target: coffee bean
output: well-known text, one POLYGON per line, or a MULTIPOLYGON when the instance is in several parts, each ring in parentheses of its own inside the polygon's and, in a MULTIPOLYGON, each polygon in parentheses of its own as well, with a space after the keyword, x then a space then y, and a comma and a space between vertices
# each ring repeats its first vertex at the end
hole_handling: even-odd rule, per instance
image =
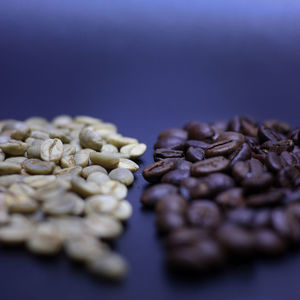
POLYGON ((187 206, 187 201, 181 196, 177 194, 170 194, 172 195, 165 196, 159 199, 159 200, 156 204, 155 209, 156 207, 156 212, 160 214, 170 212, 183 213, 181 214, 185 213, 185 210, 187 206))
POLYGON ((156 204, 157 224, 159 232, 166 234, 165 245, 167 249, 167 262, 178 271, 210 271, 223 264, 223 261, 248 258, 254 254, 269 255, 279 254, 295 245, 300 245, 300 138, 299 129, 291 131, 289 124, 274 120, 269 120, 260 124, 251 118, 242 116, 235 116, 228 122, 213 122, 209 124, 197 121, 190 121, 181 129, 170 129, 161 133, 155 146, 154 159, 156 163, 147 167, 146 173, 159 162, 157 175, 151 176, 151 169, 149 177, 152 182, 169 182, 167 191, 155 193, 156 184, 143 194, 142 199, 150 207, 156 204), (159 173, 162 165, 163 172, 159 173))
POLYGON ((201 148, 197 148, 190 146, 186 152, 186 158, 188 161, 195 162, 202 160, 204 160, 203 159, 205 155, 205 151, 201 148))
POLYGON ((154 156, 154 160, 157 161, 158 159, 175 158, 180 158, 184 156, 184 155, 183 151, 177 150, 166 149, 160 148, 155 150, 153 156, 154 156))
POLYGON ((214 132, 210 126, 206 123, 196 122, 189 127, 187 131, 188 131, 188 139, 200 140, 204 140, 209 138, 213 136, 214 134, 214 132))
POLYGON ((259 127, 258 132, 258 136, 260 143, 265 143, 263 142, 269 141, 276 142, 281 140, 281 136, 275 131, 271 128, 264 125, 263 125, 259 127))
POLYGON ((145 179, 150 182, 156 182, 160 180, 162 176, 170 171, 175 168, 175 163, 171 161, 166 161, 162 160, 151 164, 144 169, 142 174, 145 179))
POLYGON ((180 228, 184 226, 185 224, 184 216, 180 213, 174 212, 170 211, 172 212, 165 212, 158 214, 156 220, 156 224, 160 232, 165 233, 169 232, 178 228, 180 228))
POLYGON ((170 184, 158 184, 150 187, 142 194, 141 201, 144 205, 148 207, 152 207, 161 199, 166 196, 170 196, 177 193, 177 188, 170 184))
POLYGON ((201 161, 194 163, 191 167, 191 174, 194 176, 200 176, 208 174, 215 172, 220 172, 225 170, 229 167, 230 161, 227 159, 221 156, 215 156, 217 157, 210 158, 203 161, 201 161))
POLYGON ((205 155, 208 157, 219 156, 223 155, 225 156, 230 154, 236 150, 240 145, 240 142, 236 140, 224 140, 226 141, 221 141, 211 144, 211 146, 205 149, 205 155))
POLYGON ((221 221, 221 214, 216 204, 209 200, 196 200, 191 203, 187 210, 187 220, 189 224, 203 228, 210 229, 216 228, 219 224, 221 221))
POLYGON ((243 190, 240 188, 234 188, 227 190, 219 194, 218 195, 215 200, 219 205, 225 208, 229 208, 240 207, 245 205, 245 199, 243 195, 243 190))
POLYGON ((284 196, 284 194, 283 192, 279 190, 275 190, 275 191, 266 192, 266 193, 252 195, 248 197, 246 202, 248 206, 257 207, 264 206, 268 206, 273 205, 280 204, 284 196))
POLYGON ((161 182, 166 183, 168 183, 176 185, 180 185, 181 181, 189 177, 190 173, 189 170, 184 170, 176 169, 171 171, 170 171, 164 175, 163 176, 161 179, 161 182))
POLYGON ((231 161, 231 165, 234 165, 236 162, 241 161, 249 160, 251 157, 251 150, 250 146, 246 143, 244 143, 240 145, 234 152, 229 155, 228 159, 232 160, 231 161))
POLYGON ((269 229, 262 229, 255 232, 255 238, 256 250, 260 253, 271 255, 279 254, 283 252, 285 250, 286 246, 283 239, 278 236, 275 232, 269 229))

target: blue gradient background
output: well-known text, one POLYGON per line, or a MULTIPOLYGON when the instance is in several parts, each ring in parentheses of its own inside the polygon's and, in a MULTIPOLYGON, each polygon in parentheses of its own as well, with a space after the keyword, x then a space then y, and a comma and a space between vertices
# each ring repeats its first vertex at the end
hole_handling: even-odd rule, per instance
MULTIPOLYGON (((12 118, 23 119, 32 115, 41 115, 49 118, 62 113, 92 115, 117 124, 123 134, 137 137, 150 146, 143 160, 144 164, 151 163, 151 147, 159 131, 164 128, 181 125, 188 119, 199 119, 209 121, 220 118, 228 118, 237 113, 249 114, 259 119, 270 118, 279 118, 299 126, 300 58, 300 3, 296 1, 232 1, 166 1, 137 1, 55 0, 33 1, 0 0, 0 118, 12 118)), ((0 249, 0 296, 2 300, 37 299, 157 299, 256 300, 299 299, 300 255, 293 254, 277 261, 259 261, 253 264, 237 267, 213 276, 199 280, 181 280, 167 273, 163 265, 163 253, 154 230, 154 215, 140 210, 139 197, 145 184, 138 171, 137 178, 128 198, 134 207, 134 214, 124 235, 115 247, 130 261, 131 271, 127 280, 118 286, 96 281, 80 268, 73 265, 62 255, 57 259, 47 261, 36 258, 19 249, 11 251, 0 249)))

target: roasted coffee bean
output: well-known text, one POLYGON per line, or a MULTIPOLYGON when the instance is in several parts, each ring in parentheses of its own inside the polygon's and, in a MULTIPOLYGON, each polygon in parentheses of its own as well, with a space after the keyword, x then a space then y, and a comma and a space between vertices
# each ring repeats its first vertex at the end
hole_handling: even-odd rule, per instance
POLYGON ((300 185, 300 169, 294 166, 290 166, 285 168, 280 171, 277 178, 279 183, 282 187, 291 187, 289 188, 295 187, 300 185))
POLYGON ((210 196, 211 190, 208 183, 204 180, 191 177, 188 177, 181 182, 180 187, 180 194, 187 199, 205 198, 210 196))
POLYGON ((213 136, 214 134, 214 132, 210 126, 206 123, 197 122, 193 124, 188 128, 188 139, 197 140, 204 140, 209 138, 213 136))
POLYGON ((217 232, 217 236, 219 241, 222 245, 224 247, 235 254, 235 255, 239 255, 250 254, 255 247, 255 237, 254 233, 247 229, 242 228, 234 225, 224 224, 217 232))
POLYGON ((186 131, 181 129, 173 128, 165 130, 159 134, 158 138, 161 139, 168 137, 174 137, 179 139, 186 140, 188 135, 186 131))
POLYGON ((177 150, 173 150, 160 148, 155 150, 153 156, 154 156, 154 160, 156 161, 160 159, 173 158, 180 158, 184 156, 184 155, 183 151, 177 150))
POLYGON ((160 198, 155 207, 157 213, 161 214, 162 213, 172 212, 184 214, 187 206, 187 202, 186 199, 181 196, 177 194, 170 194, 172 195, 165 196, 162 198, 160 198))
POLYGON ((281 140, 276 142, 270 141, 268 141, 262 144, 261 147, 261 148, 263 151, 274 152, 278 154, 282 153, 284 151, 292 151, 294 147, 294 142, 291 140, 281 140))
POLYGON ((166 196, 172 196, 172 195, 177 193, 177 188, 174 186, 170 184, 157 184, 146 189, 146 191, 142 194, 141 201, 146 207, 154 207, 155 205, 158 201, 166 196))
POLYGON ((229 121, 228 128, 230 130, 242 133, 248 136, 253 136, 253 137, 257 136, 257 122, 250 118, 249 117, 235 116, 229 121))
POLYGON ((266 165, 270 171, 277 173, 278 172, 283 168, 283 162, 281 158, 277 153, 273 152, 269 152, 267 156, 265 161, 266 165))
POLYGON ((209 174, 215 172, 219 172, 224 171, 229 167, 230 161, 222 156, 217 156, 212 158, 211 158, 201 161, 194 163, 191 167, 191 174, 194 176, 201 176, 209 174))
POLYGON ((272 184, 273 180, 273 176, 269 173, 263 173, 256 176, 253 176, 245 178, 241 183, 241 184, 244 188, 246 192, 252 193, 258 191, 264 190, 268 188, 272 184))
POLYGON ((187 210, 187 220, 190 225, 208 229, 213 229, 217 227, 220 223, 221 221, 221 214, 219 210, 217 205, 213 202, 209 200, 194 200, 190 205, 187 210))
POLYGON ((173 164, 172 168, 163 174, 159 172, 152 182, 168 182, 167 191, 155 193, 155 185, 143 194, 142 200, 151 207, 156 206, 158 231, 167 235, 165 242, 167 250, 167 259, 171 266, 179 270, 196 271, 209 271, 220 265, 226 260, 248 258, 254 254, 271 255, 279 254, 295 245, 300 245, 300 129, 291 131, 290 126, 284 122, 269 120, 260 124, 249 117, 235 116, 228 122, 214 122, 209 125, 198 121, 190 121, 181 130, 171 129, 161 133, 155 146, 154 160, 163 165, 173 164))
POLYGON ((291 129, 289 124, 286 123, 278 120, 268 120, 263 122, 263 125, 269 128, 271 128, 277 132, 286 135, 288 135, 291 129))
POLYGON ((195 140, 187 140, 185 143, 185 147, 187 148, 191 147, 196 148, 201 148, 205 150, 206 148, 210 146, 210 144, 203 141, 195 140))
POLYGON ((266 193, 252 195, 248 197, 246 202, 248 206, 257 207, 264 206, 268 206, 273 205, 280 204, 284 196, 284 194, 283 192, 279 190, 275 190, 275 191, 266 192, 266 193))
POLYGON ((156 224, 160 232, 165 233, 169 232, 176 229, 183 227, 185 225, 185 221, 184 216, 180 213, 170 211, 172 212, 165 212, 158 214, 156 220, 156 224))
POLYGON ((201 148, 189 147, 186 152, 186 159, 191 162, 196 162, 204 159, 205 153, 205 151, 201 148))
POLYGON ((259 160, 255 159, 251 159, 247 161, 240 161, 233 165, 232 172, 233 175, 237 181, 242 181, 243 179, 256 177, 264 173, 264 168, 262 164, 259 160))
POLYGON ((191 246, 198 243, 199 242, 204 239, 208 238, 211 235, 205 230, 200 228, 192 227, 183 227, 170 233, 167 237, 165 241, 166 246, 171 249, 173 248, 175 249, 180 247, 191 246))
POLYGON ((189 177, 190 173, 190 171, 188 170, 184 170, 177 169, 170 171, 164 175, 163 176, 161 179, 161 182, 166 183, 174 184, 175 185, 180 185, 181 181, 189 177))
POLYGON ((250 146, 246 143, 244 143, 240 145, 234 152, 229 155, 228 159, 232 160, 231 161, 231 165, 234 165, 236 162, 241 161, 249 160, 251 157, 251 150, 250 146))
POLYGON ((194 245, 176 248, 169 250, 168 257, 168 262, 172 267, 177 268, 181 270, 204 271, 208 271, 217 267, 221 265, 224 261, 224 253, 222 248, 219 243, 215 240, 211 239, 204 239, 194 245))
POLYGON ((171 161, 166 161, 162 160, 151 164, 144 169, 142 174, 145 179, 150 182, 156 182, 160 180, 162 176, 170 171, 175 168, 175 163, 171 161))
POLYGON ((299 146, 300 144, 300 129, 297 129, 293 131, 291 135, 291 139, 293 140, 294 144, 299 146))
POLYGON ((258 252, 264 254, 271 255, 269 254, 274 255, 282 253, 285 249, 286 245, 283 239, 276 234, 273 230, 267 229, 262 229, 255 232, 255 247, 258 252))
POLYGON ((261 125, 258 130, 258 136, 260 143, 265 143, 263 142, 269 141, 276 142, 281 140, 281 138, 280 134, 271 128, 266 126, 267 125, 261 125))
POLYGON ((223 140, 225 141, 221 141, 211 144, 211 146, 205 149, 205 153, 206 157, 220 156, 223 155, 225 156, 230 154, 236 150, 240 145, 240 142, 236 140, 223 140))
POLYGON ((241 207, 245 205, 245 199, 243 195, 243 191, 242 188, 234 188, 227 190, 219 194, 218 195, 215 200, 219 205, 225 208, 228 208, 241 207))
POLYGON ((171 136, 169 137, 165 137, 157 140, 157 141, 154 146, 154 149, 158 149, 161 148, 179 150, 183 150, 185 146, 185 141, 177 137, 173 137, 171 136))

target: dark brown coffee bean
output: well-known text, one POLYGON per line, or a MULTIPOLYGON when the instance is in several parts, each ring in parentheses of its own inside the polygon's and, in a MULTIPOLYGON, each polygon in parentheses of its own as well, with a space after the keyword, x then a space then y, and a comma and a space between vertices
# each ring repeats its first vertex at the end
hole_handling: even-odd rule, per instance
POLYGON ((199 228, 183 227, 185 228, 180 228, 170 233, 166 239, 165 243, 167 247, 171 249, 175 249, 179 247, 191 246, 196 244, 202 240, 207 238, 209 237, 209 233, 205 230, 199 228))
POLYGON ((297 189, 293 191, 292 191, 288 189, 285 192, 285 196, 283 201, 286 205, 287 204, 295 202, 300 202, 300 188, 297 189))
POLYGON ((292 151, 294 147, 294 142, 291 140, 281 140, 276 142, 270 141, 268 141, 262 144, 261 147, 261 148, 263 151, 274 152, 278 154, 280 154, 284 151, 292 151))
POLYGON ((184 152, 180 150, 175 150, 160 148, 155 150, 153 156, 154 156, 154 160, 157 161, 160 159, 173 158, 182 158, 184 156, 184 152))
POLYGON ((185 170, 190 171, 190 166, 191 168, 192 163, 183 159, 177 159, 175 162, 175 168, 178 170, 185 170))
POLYGON ((236 255, 242 255, 246 254, 251 253, 255 246, 255 237, 252 231, 230 224, 226 224, 219 228, 217 232, 217 236, 219 241, 220 241, 221 245, 236 255))
POLYGON ((210 196, 216 195, 218 193, 231 188, 234 187, 235 183, 233 179, 229 176, 225 174, 219 173, 213 173, 202 179, 208 184, 210 190, 209 192, 210 196))
POLYGON ((261 229, 255 232, 255 241, 256 249, 258 252, 263 254, 274 255, 282 253, 286 248, 286 245, 283 239, 279 236, 273 230, 267 229, 261 229))
POLYGON ((206 148, 210 146, 210 144, 203 141, 195 140, 189 140, 185 142, 186 149, 187 148, 191 147, 196 148, 201 148, 205 150, 206 148))
POLYGON ((271 128, 264 125, 261 125, 258 130, 258 136, 260 143, 263 143, 270 140, 271 141, 275 142, 281 140, 282 138, 279 133, 278 133, 274 130, 271 128))
POLYGON ((175 163, 171 161, 166 161, 162 160, 151 164, 144 169, 142 173, 144 178, 148 181, 151 182, 156 182, 160 180, 163 175, 175 168, 175 163))
POLYGON ((283 209, 276 209, 272 212, 271 219, 273 229, 281 236, 284 237, 288 237, 290 232, 289 225, 289 221, 285 212, 283 209))
POLYGON ((210 126, 206 123, 204 123, 198 122, 193 124, 187 129, 188 131, 188 139, 197 140, 205 140, 213 136, 214 134, 214 132, 210 126))
POLYGON ((205 239, 194 245, 176 248, 169 251, 168 254, 168 263, 174 268, 182 270, 195 271, 207 271, 215 268, 221 265, 224 261, 224 253, 218 242, 214 240, 210 239, 205 239))
POLYGON ((183 180, 180 185, 180 194, 187 199, 205 198, 210 196, 211 190, 208 183, 204 180, 202 179, 198 179, 190 177, 183 180))
POLYGON ((165 212, 167 213, 162 213, 157 215, 156 220, 156 224, 160 232, 165 233, 169 232, 171 231, 182 227, 185 226, 185 222, 184 217, 181 213, 171 212, 165 212))
POLYGON ((277 120, 268 120, 263 122, 263 125, 269 128, 271 128, 277 132, 285 135, 289 134, 290 130, 291 130, 290 125, 284 122, 277 120))
POLYGON ((243 180, 242 180, 241 184, 245 190, 247 192, 251 193, 264 190, 271 186, 271 185, 273 182, 273 176, 269 173, 266 172, 261 174, 255 176, 255 175, 248 177, 243 180))
POLYGON ((172 196, 172 195, 177 193, 177 188, 174 186, 170 184, 157 184, 146 189, 144 193, 142 194, 141 201, 145 207, 153 207, 158 201, 166 196, 172 196))
POLYGON ((293 131, 291 135, 291 138, 294 142, 294 144, 300 146, 300 129, 297 129, 293 131))
POLYGON ((230 140, 234 140, 240 142, 240 144, 244 143, 245 141, 245 136, 237 132, 229 131, 225 131, 227 132, 222 132, 217 136, 216 140, 217 142, 219 141, 230 140))
POLYGON ((227 212, 227 218, 228 222, 241 226, 251 228, 253 225, 253 220, 255 216, 255 213, 253 209, 247 208, 237 208, 227 212))
POLYGON ((187 131, 180 129, 174 128, 169 129, 165 130, 159 134, 158 139, 162 139, 168 137, 172 137, 177 138, 182 140, 186 140, 187 138, 187 131))
POLYGON ((189 177, 190 175, 190 171, 188 170, 184 170, 176 169, 167 173, 161 178, 161 182, 165 183, 169 183, 175 185, 180 185, 181 181, 189 177))
POLYGON ((243 192, 242 188, 234 188, 224 191, 217 196, 215 200, 217 202, 216 203, 225 208, 228 208, 241 207, 245 205, 245 200, 243 196, 243 192))
POLYGON ((186 152, 186 159, 191 162, 195 162, 203 160, 205 155, 205 151, 201 148, 189 147, 187 151, 186 152))
POLYGON ((220 224, 221 220, 221 214, 219 210, 217 205, 211 201, 207 200, 195 200, 190 205, 187 210, 187 222, 192 225, 195 226, 202 227, 200 228, 213 229, 215 228, 220 224))
POLYGON ((233 165, 232 172, 233 175, 237 181, 241 181, 246 178, 249 178, 258 176, 264 173, 264 168, 263 164, 258 160, 253 158, 251 159, 247 161, 240 161, 233 165))
POLYGON ((230 154, 236 150, 240 146, 240 142, 236 140, 223 140, 225 141, 221 141, 211 144, 211 146, 205 149, 205 154, 207 157, 220 156, 225 155, 225 156, 230 154))
POLYGON ((158 139, 154 146, 154 149, 164 148, 169 149, 179 150, 183 150, 185 146, 185 141, 179 138, 170 136, 171 137, 167 137, 159 139, 158 139))
POLYGON ((300 165, 300 157, 296 154, 285 151, 283 151, 280 156, 282 163, 282 164, 284 167, 289 166, 295 166, 300 165))
POLYGON ((255 210, 255 215, 254 213, 252 223, 254 228, 263 227, 267 227, 271 225, 271 210, 269 209, 261 209, 259 210, 255 210))
POLYGON ((228 130, 228 122, 223 120, 219 120, 221 121, 216 121, 210 124, 210 125, 213 129, 221 131, 225 131, 228 130))
POLYGON ((228 128, 230 130, 242 133, 248 136, 251 136, 256 137, 257 135, 257 122, 248 117, 236 116, 232 118, 229 123, 228 128))
POLYGON ((283 167, 283 163, 280 156, 277 153, 273 152, 269 152, 267 156, 266 157, 265 163, 269 170, 276 173, 280 171, 283 167))
POLYGON ((211 173, 224 171, 228 168, 230 164, 229 160, 221 156, 217 156, 212 158, 211 158, 201 161, 194 163, 191 167, 191 174, 194 176, 199 176, 206 175, 211 173))
POLYGON ((159 200, 156 204, 156 212, 160 214, 165 213, 171 212, 184 214, 187 206, 187 201, 181 196, 177 194, 170 194, 172 195, 165 196, 159 200))
POLYGON ((272 191, 264 193, 252 195, 247 198, 246 203, 248 206, 257 207, 266 206, 270 206, 278 204, 280 204, 284 196, 284 194, 282 191, 278 190, 273 190, 275 191, 272 191))
POLYGON ((234 165, 236 162, 241 161, 249 160, 251 157, 251 150, 250 146, 246 143, 242 143, 244 144, 240 145, 233 153, 232 152, 228 158, 230 161, 231 159, 231 165, 234 165))
POLYGON ((285 168, 280 171, 277 178, 279 183, 282 187, 289 187, 291 188, 296 187, 300 185, 300 170, 298 167, 294 166, 290 166, 285 168))

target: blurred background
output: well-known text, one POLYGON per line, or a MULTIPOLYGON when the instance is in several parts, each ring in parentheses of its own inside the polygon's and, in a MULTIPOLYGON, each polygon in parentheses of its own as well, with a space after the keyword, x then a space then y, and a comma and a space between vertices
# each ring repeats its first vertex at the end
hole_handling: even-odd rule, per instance
MULTIPOLYGON (((248 114, 260 120, 267 118, 278 118, 289 122, 294 126, 299 125, 300 63, 300 2, 290 0, 213 1, 145 0, 84 0, 26 0, 0 0, 0 119, 9 118, 22 119, 34 115, 40 115, 51 119, 58 114, 85 114, 94 116, 117 124, 121 133, 138 138, 150 146, 144 158, 144 164, 151 163, 151 148, 159 131, 165 128, 180 126, 190 119, 210 121, 217 119, 227 119, 236 114, 248 114)), ((51 299, 64 297, 97 299, 101 297, 105 299, 135 299, 139 297, 150 299, 182 298, 229 299, 299 299, 298 280, 300 258, 296 255, 277 262, 261 262, 242 270, 238 269, 201 282, 182 282, 173 279, 163 271, 163 256, 155 234, 153 216, 142 211, 138 200, 145 182, 138 173, 136 182, 130 193, 129 199, 134 205, 135 213, 124 236, 118 245, 119 249, 130 261, 132 270, 127 281, 117 286, 96 283, 83 272, 73 268, 62 258, 49 264, 35 259, 21 251, 9 252, 0 250, 0 286, 5 299, 38 298, 51 299)))

